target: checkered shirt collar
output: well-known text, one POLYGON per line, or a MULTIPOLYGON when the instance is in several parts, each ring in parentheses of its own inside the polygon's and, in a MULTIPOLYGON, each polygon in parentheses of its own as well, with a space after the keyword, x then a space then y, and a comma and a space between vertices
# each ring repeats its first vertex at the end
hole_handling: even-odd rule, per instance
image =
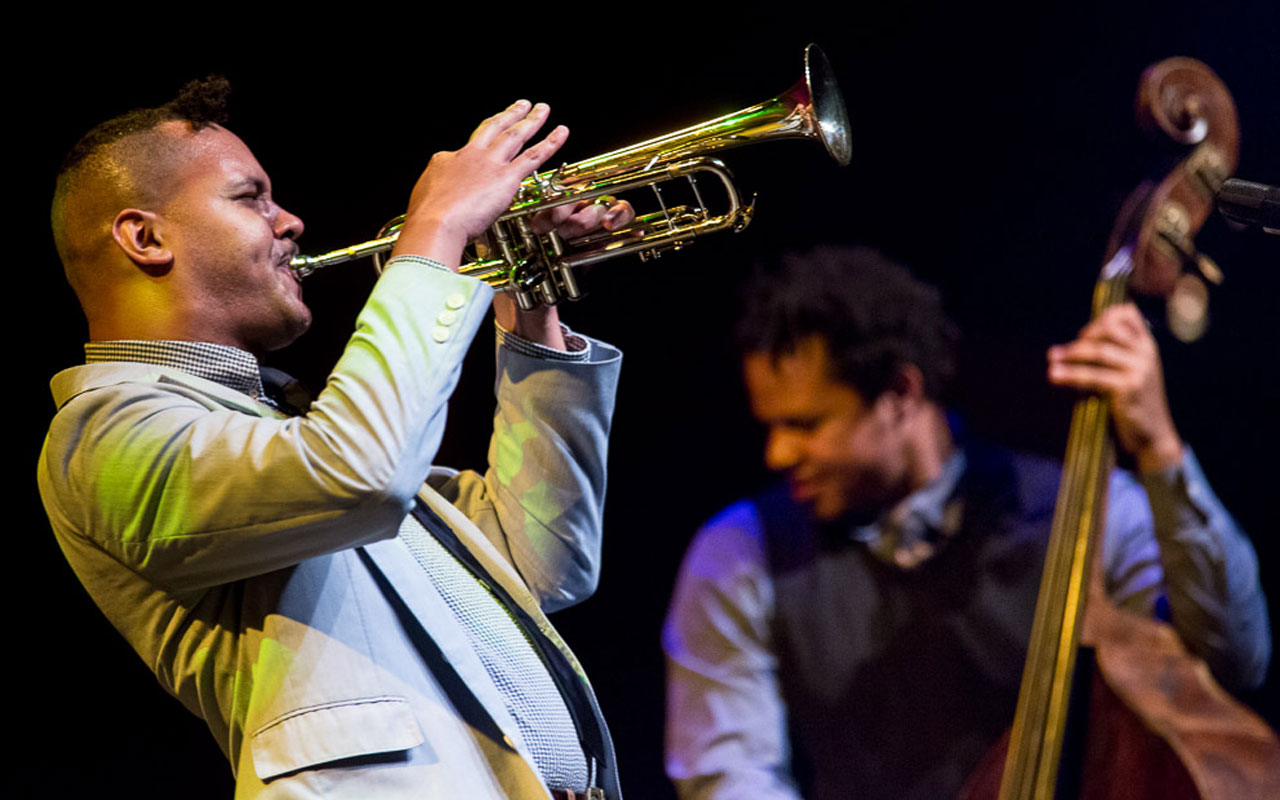
POLYGON ((266 399, 258 361, 252 354, 234 347, 203 342, 160 340, 116 340, 85 343, 86 364, 113 361, 136 362, 177 369, 243 393, 257 400, 266 399))

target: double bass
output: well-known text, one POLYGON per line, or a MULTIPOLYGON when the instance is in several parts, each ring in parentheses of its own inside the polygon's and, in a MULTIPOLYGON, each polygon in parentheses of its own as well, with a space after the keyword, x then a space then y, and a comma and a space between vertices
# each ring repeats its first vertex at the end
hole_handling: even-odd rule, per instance
MULTIPOLYGON (((1215 684, 1205 663, 1191 656, 1170 627, 1114 608, 1106 599, 1097 576, 1098 540, 1105 515, 1106 491, 1114 459, 1106 400, 1096 395, 1080 398, 1073 411, 1063 472, 1013 728, 962 790, 961 800, 1063 800, 1137 800, 1141 798, 1249 800, 1280 797, 1280 744, 1268 725, 1215 684)), ((1139 123, 1189 151, 1160 182, 1140 185, 1122 207, 1094 293, 1093 316, 1128 299, 1131 292, 1168 298, 1170 330, 1180 338, 1192 339, 1204 329, 1207 282, 1222 280, 1216 265, 1196 249, 1192 239, 1212 209, 1215 192, 1236 167, 1239 127, 1230 93, 1209 67, 1192 59, 1175 57, 1150 66, 1141 78, 1137 101, 1139 123)))

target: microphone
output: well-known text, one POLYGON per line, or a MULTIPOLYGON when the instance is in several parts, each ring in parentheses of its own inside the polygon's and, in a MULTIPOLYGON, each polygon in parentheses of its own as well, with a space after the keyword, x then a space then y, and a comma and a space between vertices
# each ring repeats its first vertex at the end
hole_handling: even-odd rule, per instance
POLYGON ((1268 233, 1280 235, 1280 188, 1232 178, 1224 181, 1216 196, 1217 207, 1220 213, 1229 220, 1248 226, 1258 226, 1268 233))

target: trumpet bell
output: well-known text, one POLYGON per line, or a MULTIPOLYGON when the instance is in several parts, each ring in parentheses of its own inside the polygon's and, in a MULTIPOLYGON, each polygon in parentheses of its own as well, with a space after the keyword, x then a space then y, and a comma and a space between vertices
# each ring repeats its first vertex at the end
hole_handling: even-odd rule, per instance
POLYGON ((846 166, 851 162, 852 152, 847 111, 830 64, 825 55, 815 44, 809 44, 805 50, 805 78, 791 90, 795 91, 803 84, 809 93, 809 103, 818 137, 831 157, 841 166, 846 166))

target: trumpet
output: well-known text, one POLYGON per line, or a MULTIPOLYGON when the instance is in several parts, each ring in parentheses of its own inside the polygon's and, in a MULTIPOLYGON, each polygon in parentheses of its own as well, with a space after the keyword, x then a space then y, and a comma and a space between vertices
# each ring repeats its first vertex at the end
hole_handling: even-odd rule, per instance
MULTIPOLYGON (((679 250, 697 237, 725 230, 741 231, 751 221, 755 201, 744 202, 727 167, 710 153, 760 142, 796 138, 819 141, 838 163, 846 166, 851 156, 846 109, 827 58, 815 44, 805 47, 803 77, 787 91, 771 100, 618 150, 533 175, 523 181, 508 211, 497 219, 477 249, 483 256, 462 265, 458 272, 476 277, 499 291, 510 291, 523 310, 583 296, 576 275, 577 268, 634 252, 645 262, 669 250, 679 250), (616 231, 603 231, 566 243, 554 231, 538 235, 531 228, 532 214, 557 206, 594 200, 649 186, 658 199, 659 211, 638 216, 631 225, 616 231), (701 176, 718 181, 725 195, 725 210, 714 214, 705 203, 696 179, 701 176), (663 184, 683 179, 689 183, 692 203, 669 206, 663 201, 663 184)), ((372 240, 316 256, 299 256, 291 261, 291 269, 300 280, 320 268, 369 256, 381 272, 383 254, 394 246, 405 218, 403 214, 389 221, 372 240)))

